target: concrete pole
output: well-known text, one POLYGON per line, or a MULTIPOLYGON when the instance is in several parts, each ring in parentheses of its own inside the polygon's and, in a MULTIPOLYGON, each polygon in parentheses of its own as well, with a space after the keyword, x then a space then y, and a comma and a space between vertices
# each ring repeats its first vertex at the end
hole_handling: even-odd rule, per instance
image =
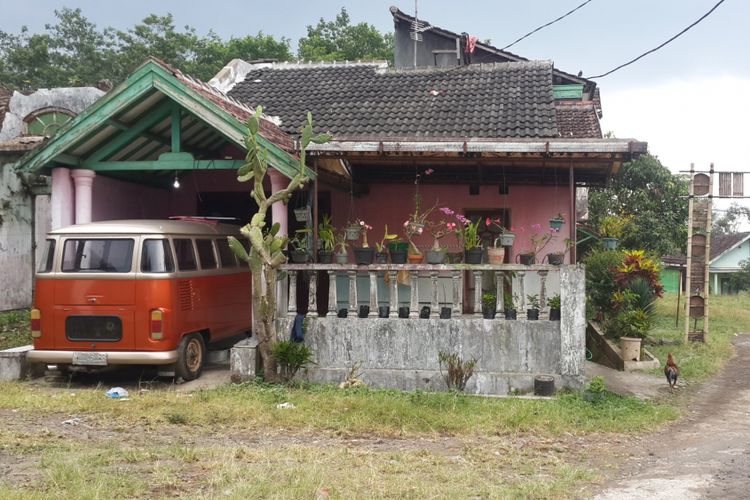
POLYGON ((74 169, 71 173, 75 187, 75 224, 83 224, 91 222, 92 218, 92 191, 93 181, 96 174, 93 170, 83 169, 74 169))
MULTIPOLYGON (((280 229, 278 235, 283 236, 288 235, 288 216, 287 205, 282 202, 278 202, 272 205, 272 224, 279 223, 280 225, 280 229)), ((273 169, 269 169, 268 172, 271 184, 271 193, 274 193, 286 187, 289 183, 289 179, 278 171, 273 169)))
POLYGON ((51 229, 56 229, 74 224, 74 193, 69 168, 57 167, 52 169, 52 181, 50 202, 51 220, 51 229))

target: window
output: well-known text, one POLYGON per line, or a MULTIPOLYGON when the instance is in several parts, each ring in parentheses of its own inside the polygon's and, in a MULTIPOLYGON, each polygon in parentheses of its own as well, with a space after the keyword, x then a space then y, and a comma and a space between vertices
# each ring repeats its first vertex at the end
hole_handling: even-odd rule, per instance
POLYGON ((73 118, 74 114, 66 109, 52 107, 38 110, 24 118, 26 126, 26 134, 29 135, 49 137, 53 135, 66 123, 73 118))
POLYGON ((168 240, 162 239, 148 239, 143 242, 141 261, 141 271, 148 273, 165 273, 174 271, 174 261, 168 240))
POLYGON ((230 247, 227 239, 217 239, 216 243, 222 268, 233 267, 237 266, 237 261, 233 252, 230 247))
POLYGON ((41 260, 40 265, 38 271, 40 273, 48 273, 52 271, 53 264, 54 258, 55 244, 55 240, 51 239, 47 239, 44 254, 41 260))
POLYGON ((196 242, 200 263, 202 269, 212 269, 217 267, 216 257, 214 253, 212 240, 206 239, 197 239, 196 242))
POLYGON ((173 241, 175 250, 177 263, 179 270, 184 271, 196 270, 197 268, 196 260, 191 239, 174 239, 173 241))
POLYGON ((64 244, 62 266, 62 272, 87 272, 126 273, 131 271, 134 243, 134 239, 67 239, 64 244))

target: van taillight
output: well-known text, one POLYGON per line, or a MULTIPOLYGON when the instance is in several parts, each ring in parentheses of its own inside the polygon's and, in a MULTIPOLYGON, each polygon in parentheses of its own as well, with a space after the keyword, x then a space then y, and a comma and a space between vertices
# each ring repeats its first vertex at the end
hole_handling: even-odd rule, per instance
POLYGON ((163 311, 156 309, 151 311, 150 328, 150 335, 151 339, 155 340, 159 340, 163 339, 163 311))
POLYGON ((41 338, 41 314, 40 310, 36 309, 31 309, 30 314, 30 324, 31 336, 34 338, 41 338))

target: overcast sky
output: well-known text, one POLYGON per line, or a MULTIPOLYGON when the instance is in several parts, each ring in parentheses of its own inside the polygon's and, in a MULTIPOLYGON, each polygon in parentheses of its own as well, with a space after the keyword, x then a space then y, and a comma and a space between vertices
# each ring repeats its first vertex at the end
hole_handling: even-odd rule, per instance
MULTIPOLYGON (((632 137, 649 142, 651 151, 674 171, 688 168, 691 161, 704 168, 713 160, 719 170, 750 170, 744 149, 750 105, 750 31, 746 28, 750 15, 750 1, 727 0, 707 19, 668 46, 629 67, 598 81, 602 92, 604 116, 603 130, 614 132, 617 137, 632 137)), ((319 18, 333 19, 343 5, 347 8, 354 23, 366 21, 384 32, 394 29, 388 7, 393 4, 405 12, 414 13, 414 0, 283 0, 267 1, 213 0, 209 2, 190 2, 183 0, 130 0, 126 2, 107 0, 34 0, 15 2, 3 1, 0 30, 17 33, 24 24, 32 31, 41 31, 45 23, 54 22, 54 10, 64 6, 81 8, 86 16, 100 27, 111 26, 124 29, 132 26, 150 13, 173 13, 177 26, 192 25, 203 35, 211 29, 225 38, 261 32, 291 39, 293 46, 319 18)), ((707 12, 718 0, 594 0, 574 14, 508 49, 529 59, 551 59, 560 70, 587 75, 600 74, 660 44, 707 12)), ((584 0, 471 1, 419 0, 419 17, 454 32, 467 32, 500 47, 577 6, 584 0)))

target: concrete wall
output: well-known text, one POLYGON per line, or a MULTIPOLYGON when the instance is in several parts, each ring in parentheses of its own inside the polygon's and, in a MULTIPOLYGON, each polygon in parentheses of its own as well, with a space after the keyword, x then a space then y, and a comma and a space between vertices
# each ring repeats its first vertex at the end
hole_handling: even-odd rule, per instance
POLYGON ((734 272, 739 271, 741 267, 740 262, 747 259, 750 259, 750 240, 747 240, 732 250, 726 253, 711 263, 710 268, 710 272, 734 272))
MULTIPOLYGON (((360 362, 364 380, 368 385, 406 390, 445 390, 438 362, 438 352, 457 352, 464 359, 479 358, 475 373, 467 385, 467 393, 503 395, 517 389, 524 392, 532 390, 534 376, 542 374, 555 376, 557 387, 579 388, 583 385, 585 353, 585 273, 581 266, 564 266, 561 270, 561 284, 562 318, 560 322, 520 320, 516 321, 472 319, 431 320, 415 319, 306 318, 305 342, 313 351, 317 364, 308 369, 307 375, 311 381, 337 383, 343 380, 353 363, 360 362)), ((291 330, 291 319, 279 320, 279 337, 287 338, 291 330)))
POLYGON ((31 304, 32 285, 31 278, 33 261, 32 252, 32 198, 26 191, 12 164, 0 165, 0 311, 27 307, 31 304))

